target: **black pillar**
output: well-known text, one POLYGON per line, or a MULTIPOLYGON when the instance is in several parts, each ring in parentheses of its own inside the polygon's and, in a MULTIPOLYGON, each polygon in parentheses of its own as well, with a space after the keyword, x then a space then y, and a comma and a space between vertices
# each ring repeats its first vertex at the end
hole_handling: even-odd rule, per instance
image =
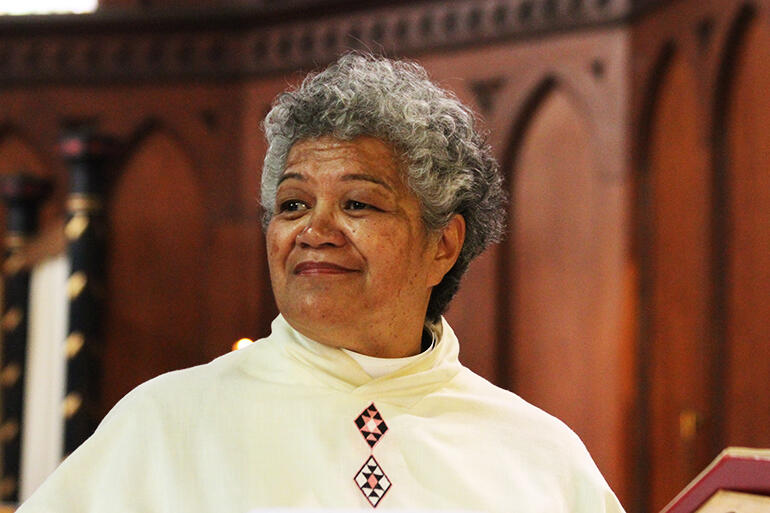
POLYGON ((102 323, 105 283, 105 256, 106 224, 104 208, 106 174, 105 170, 114 147, 113 140, 95 133, 91 128, 77 128, 66 131, 60 142, 60 150, 69 167, 69 184, 65 231, 70 269, 67 285, 67 292, 69 304, 68 333, 65 344, 66 360, 66 387, 62 411, 64 416, 64 456, 68 455, 93 433, 100 419, 98 407, 102 338, 102 323))
POLYGON ((10 502, 18 502, 21 459, 21 441, 23 429, 24 382, 27 357, 28 314, 30 271, 20 253, 38 229, 38 215, 40 203, 50 191, 50 183, 44 179, 25 173, 0 176, 0 194, 6 206, 6 229, 4 243, 3 282, 3 307, 0 322, 2 329, 2 366, 0 370, 0 441, 2 445, 2 477, 0 481, 0 500, 10 502))

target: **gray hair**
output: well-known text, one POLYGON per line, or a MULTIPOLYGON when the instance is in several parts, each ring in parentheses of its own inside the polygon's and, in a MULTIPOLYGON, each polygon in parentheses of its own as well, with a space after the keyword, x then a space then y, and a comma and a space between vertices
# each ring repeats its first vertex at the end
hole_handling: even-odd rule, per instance
POLYGON ((274 213, 277 186, 292 145, 299 140, 329 135, 346 141, 362 135, 376 137, 390 143, 405 164, 405 182, 420 201, 424 226, 431 231, 445 227, 454 214, 462 214, 466 224, 465 240, 457 262, 432 292, 426 317, 429 322, 437 322, 459 287, 460 280, 472 260, 492 243, 500 240, 505 226, 505 194, 499 169, 484 136, 475 129, 475 115, 451 93, 432 83, 421 66, 413 62, 395 61, 366 54, 348 53, 321 72, 308 75, 299 87, 279 95, 264 122, 268 147, 264 162, 261 189, 261 201, 264 211, 263 224, 266 228, 274 213))

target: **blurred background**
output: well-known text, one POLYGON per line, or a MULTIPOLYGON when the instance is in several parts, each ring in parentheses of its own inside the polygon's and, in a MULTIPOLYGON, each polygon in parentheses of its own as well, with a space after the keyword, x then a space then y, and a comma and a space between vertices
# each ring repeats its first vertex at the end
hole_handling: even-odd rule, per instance
POLYGON ((770 446, 770 49, 770 0, 454 0, 450 1, 246 0, 106 0, 45 5, 1 0, 1 11, 85 11, 79 14, 0 14, 0 229, 5 230, 2 395, 2 497, 12 502, 24 497, 127 391, 162 372, 202 363, 230 351, 236 339, 264 337, 276 313, 267 274, 257 197, 264 143, 259 124, 276 94, 344 51, 357 48, 420 61, 434 79, 479 113, 504 171, 510 196, 508 238, 474 262, 447 316, 461 340, 461 360, 479 374, 563 419, 580 435, 629 513, 657 512, 727 445, 770 446))

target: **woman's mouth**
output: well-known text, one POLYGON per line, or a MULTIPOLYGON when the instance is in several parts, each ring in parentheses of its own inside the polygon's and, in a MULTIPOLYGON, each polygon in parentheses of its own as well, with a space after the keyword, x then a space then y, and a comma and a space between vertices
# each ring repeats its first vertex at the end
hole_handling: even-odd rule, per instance
POLYGON ((293 272, 296 275, 310 275, 333 274, 340 274, 356 272, 356 270, 352 269, 336 264, 329 262, 322 262, 306 261, 298 264, 294 267, 293 272))

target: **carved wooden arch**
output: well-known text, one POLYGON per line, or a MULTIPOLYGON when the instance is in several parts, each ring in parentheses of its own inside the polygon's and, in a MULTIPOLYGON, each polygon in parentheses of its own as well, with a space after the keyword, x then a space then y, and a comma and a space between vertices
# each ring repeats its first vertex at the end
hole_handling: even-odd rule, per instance
POLYGON ((745 37, 750 27, 755 21, 757 17, 757 10, 753 3, 744 3, 739 8, 727 32, 727 36, 719 58, 716 86, 713 107, 713 115, 714 123, 712 135, 716 150, 716 144, 724 144, 724 132, 727 114, 727 103, 733 88, 735 65, 735 58, 745 42, 745 37))
POLYGON ((635 480, 652 492, 643 499, 651 501, 647 509, 658 509, 711 458, 710 435, 713 426, 702 420, 711 418, 713 413, 710 392, 713 377, 709 373, 712 362, 709 323, 711 269, 709 225, 712 207, 708 151, 703 143, 708 121, 697 93, 700 83, 686 46, 681 48, 666 40, 660 47, 643 91, 637 159, 633 257, 638 267, 636 325, 636 414, 638 426, 635 437, 635 454, 638 458, 635 480), (680 428, 688 418, 698 419, 697 429, 680 428))
MULTIPOLYGON (((712 119, 714 120, 711 133, 711 139, 713 152, 715 180, 724 180, 729 167, 729 150, 727 146, 727 131, 728 103, 733 91, 736 65, 736 57, 745 43, 746 34, 755 21, 757 16, 756 7, 750 3, 745 3, 738 10, 728 30, 724 45, 719 58, 713 105, 712 119)), ((724 185, 723 181, 714 185, 724 185)), ((720 200, 727 200, 720 195, 720 200)), ((716 190, 721 192, 721 188, 716 190)), ((727 207, 726 203, 722 206, 727 207)))
MULTIPOLYGON (((567 80, 553 74, 547 74, 534 85, 514 115, 514 121, 507 136, 507 142, 501 164, 501 170, 506 181, 509 193, 514 190, 516 170, 522 144, 532 123, 540 108, 549 97, 558 89, 562 89, 567 80)), ((514 303, 517 278, 513 269, 513 262, 507 257, 506 252, 500 251, 499 268, 502 276, 508 276, 508 286, 501 288, 499 302, 502 312, 510 311, 514 303)), ((508 315, 500 316, 498 333, 500 334, 499 347, 507 347, 510 342, 507 335, 514 331, 514 320, 508 315)), ((510 352, 501 351, 498 372, 500 376, 511 376, 514 365, 511 359, 510 352)), ((564 92, 572 103, 576 97, 573 89, 565 88, 564 92)), ((507 243, 515 252, 515 242, 512 238, 507 243)), ((512 215, 513 206, 509 204, 509 215, 512 215)))
MULTIPOLYGON (((549 71, 533 82, 528 91, 523 95, 524 99, 514 111, 498 111, 497 115, 503 115, 513 117, 513 123, 504 122, 496 125, 509 127, 502 140, 505 141, 503 157, 501 161, 503 173, 508 173, 514 169, 520 149, 521 143, 534 116, 545 99, 555 90, 563 92, 582 117, 591 132, 595 133, 594 126, 599 115, 594 110, 587 98, 588 92, 568 73, 549 71)), ((506 174, 505 178, 510 181, 514 178, 506 174)))
POLYGON ((637 174, 646 173, 649 166, 648 162, 651 130, 654 120, 654 116, 657 110, 659 94, 663 80, 666 76, 677 50, 676 46, 672 39, 662 43, 652 67, 647 77, 642 100, 640 120, 637 128, 636 139, 640 142, 636 145, 637 153, 634 160, 640 164, 636 168, 637 174))
MULTIPOLYGON (((507 138, 508 141, 502 163, 501 171, 507 184, 506 191, 512 191, 515 181, 515 169, 522 143, 529 125, 537 111, 547 97, 557 86, 556 78, 549 75, 544 78, 532 89, 527 98, 522 104, 514 117, 514 122, 507 138)), ((510 312, 515 301, 516 277, 513 268, 514 264, 505 252, 501 250, 499 264, 500 274, 508 278, 508 286, 501 288, 499 302, 501 312, 510 312)), ((509 342, 508 334, 512 333, 514 328, 514 320, 508 315, 499 315, 499 333, 498 347, 504 348, 508 346, 509 342)), ((514 366, 510 351, 499 351, 498 376, 511 376, 514 366)), ((515 241, 511 239, 507 243, 513 247, 515 241)), ((513 208, 510 204, 508 208, 510 217, 513 208)))
MULTIPOLYGON (((716 411, 724 411, 727 399, 726 386, 727 361, 728 325, 728 277, 731 222, 732 217, 729 179, 730 171, 730 153, 728 134, 729 100, 733 96, 734 88, 737 56, 745 43, 746 36, 756 19, 756 7, 749 2, 739 6, 737 13, 731 23, 719 58, 713 105, 711 136, 713 201, 711 235, 714 242, 712 246, 712 323, 711 330, 717 353, 712 370, 713 379, 712 398, 716 411)), ((714 419, 715 424, 714 450, 724 447, 726 440, 725 419, 720 415, 714 419)))
POLYGON ((631 248, 632 258, 637 261, 638 275, 637 292, 638 296, 636 374, 637 378, 636 395, 634 409, 635 422, 633 450, 632 486, 631 495, 634 501, 632 509, 636 511, 650 511, 650 505, 651 459, 649 455, 650 439, 650 404, 648 394, 650 387, 650 324, 648 317, 652 302, 652 274, 649 242, 652 236, 649 218, 649 161, 651 133, 658 104, 659 92, 676 52, 676 46, 671 39, 661 45, 644 87, 639 122, 637 126, 633 172, 634 184, 633 218, 634 226, 631 248))
POLYGON ((210 236, 205 198, 200 178, 196 176, 194 163, 174 133, 156 120, 150 120, 142 125, 128 144, 120 160, 120 170, 112 184, 108 212, 108 296, 106 308, 106 333, 104 365, 105 384, 100 406, 105 412, 123 395, 141 382, 163 372, 205 362, 202 333, 205 289, 202 282, 207 257, 206 245, 210 236), (157 141, 166 152, 159 154, 158 166, 163 165, 163 159, 181 159, 165 177, 163 169, 149 169, 141 166, 154 165, 152 150, 157 141), (180 179, 184 181, 177 190, 176 185, 180 179), (143 202, 145 195, 151 200, 143 202))
POLYGON ((618 487, 624 474, 615 450, 622 447, 620 429, 615 412, 622 411, 622 398, 616 393, 621 374, 618 354, 627 344, 617 328, 616 318, 604 307, 617 299, 613 284, 618 283, 616 254, 610 249, 617 246, 619 230, 613 220, 618 219, 618 203, 613 200, 616 186, 596 172, 596 132, 586 118, 588 114, 574 103, 574 95, 561 87, 558 78, 548 77, 532 92, 516 122, 506 162, 513 202, 510 214, 511 236, 501 255, 503 289, 501 322, 509 324, 501 329, 501 344, 507 343, 506 358, 508 385, 525 399, 561 418, 581 435, 608 479, 618 487), (592 415, 593 404, 600 405, 612 414, 600 417, 592 415), (606 380, 601 386, 591 377, 598 368, 606 380), (563 382, 573 383, 573 387, 563 387, 563 382))
POLYGON ((759 445, 767 443, 767 434, 754 426, 767 425, 766 406, 756 397, 755 390, 767 388, 768 364, 766 341, 770 316, 770 304, 767 300, 770 283, 767 225, 770 218, 770 176, 767 172, 770 140, 765 126, 770 109, 766 93, 768 81, 766 72, 770 34, 767 12, 752 3, 742 3, 731 22, 721 57, 714 108, 714 183, 722 186, 717 197, 722 210, 715 210, 712 234, 715 238, 714 261, 714 310, 720 345, 726 367, 720 375, 724 385, 718 398, 724 413, 722 420, 722 442, 726 445, 759 445))
MULTIPOLYGON (((122 178, 127 164, 141 147, 155 135, 162 134, 168 137, 188 159, 195 171, 197 167, 196 163, 194 145, 189 143, 183 136, 181 131, 160 118, 154 117, 147 117, 135 127, 121 146, 121 150, 116 157, 115 165, 111 167, 115 174, 111 179, 108 191, 110 195, 115 191, 117 185, 122 178)), ((203 194, 205 199, 208 200, 201 176, 197 172, 192 175, 195 188, 203 194)))
POLYGON ((521 144, 526 134, 527 129, 537 111, 549 94, 558 87, 559 83, 556 77, 549 74, 539 80, 527 95, 525 100, 519 107, 513 116, 514 121, 506 138, 505 154, 502 160, 502 171, 511 186, 515 177, 507 175, 514 172, 515 165, 518 159, 521 144))

